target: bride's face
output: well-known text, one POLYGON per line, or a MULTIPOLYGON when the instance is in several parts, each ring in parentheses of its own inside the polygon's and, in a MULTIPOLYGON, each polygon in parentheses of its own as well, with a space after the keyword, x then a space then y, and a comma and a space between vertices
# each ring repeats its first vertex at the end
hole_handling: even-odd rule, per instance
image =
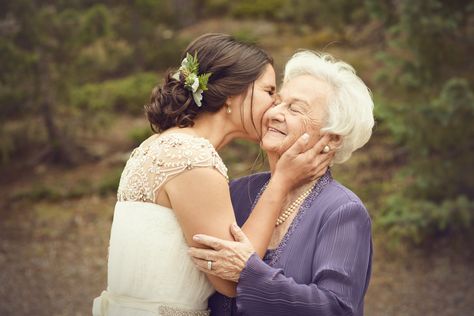
POLYGON ((262 121, 264 113, 273 106, 275 100, 276 86, 275 72, 272 65, 268 64, 260 77, 250 86, 248 90, 242 106, 242 111, 244 128, 250 139, 254 141, 260 141, 262 133, 262 121))

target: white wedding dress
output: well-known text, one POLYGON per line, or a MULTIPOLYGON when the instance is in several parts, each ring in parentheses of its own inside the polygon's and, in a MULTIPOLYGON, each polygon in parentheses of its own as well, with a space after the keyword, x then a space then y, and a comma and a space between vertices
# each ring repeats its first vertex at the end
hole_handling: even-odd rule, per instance
POLYGON ((209 315, 207 308, 207 300, 214 290, 204 274, 195 267, 187 252, 188 247, 179 224, 172 209, 154 203, 157 192, 166 181, 179 174, 196 167, 215 168, 227 179, 227 170, 221 159, 213 147, 206 139, 179 133, 164 134, 144 143, 133 151, 122 174, 118 191, 118 199, 115 209, 110 239, 108 265, 108 289, 93 301, 93 316, 150 316, 154 315, 167 316, 194 316, 209 315))

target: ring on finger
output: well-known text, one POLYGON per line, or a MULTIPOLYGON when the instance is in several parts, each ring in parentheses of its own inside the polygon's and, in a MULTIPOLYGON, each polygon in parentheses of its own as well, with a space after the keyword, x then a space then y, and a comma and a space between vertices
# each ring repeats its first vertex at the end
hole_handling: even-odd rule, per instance
POLYGON ((208 260, 207 263, 207 268, 208 270, 212 270, 212 261, 208 260))
POLYGON ((330 150, 330 146, 328 145, 326 145, 323 149, 322 153, 323 152, 324 153, 328 153, 330 150))

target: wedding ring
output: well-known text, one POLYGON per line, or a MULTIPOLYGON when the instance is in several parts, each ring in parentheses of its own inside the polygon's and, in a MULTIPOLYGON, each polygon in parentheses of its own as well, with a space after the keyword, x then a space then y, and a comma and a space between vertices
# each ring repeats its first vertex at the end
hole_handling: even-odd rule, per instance
POLYGON ((208 270, 212 270, 212 261, 207 261, 207 268, 208 270))
POLYGON ((330 150, 330 148, 327 144, 323 149, 324 154, 325 153, 328 153, 330 150))

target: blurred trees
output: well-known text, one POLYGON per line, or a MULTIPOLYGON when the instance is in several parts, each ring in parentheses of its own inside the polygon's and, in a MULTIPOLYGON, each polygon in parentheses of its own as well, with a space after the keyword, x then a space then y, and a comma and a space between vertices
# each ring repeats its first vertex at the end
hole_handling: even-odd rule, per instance
POLYGON ((139 113, 157 79, 151 72, 177 62, 182 43, 172 39, 175 25, 177 8, 172 8, 172 1, 138 0, 95 4, 88 1, 50 1, 46 2, 19 0, 3 2, 0 6, 0 31, 2 35, 0 42, 0 140, 1 163, 6 164, 14 153, 34 154, 32 158, 71 164, 77 163, 88 153, 82 147, 78 138, 92 127, 105 124, 104 119, 112 113, 111 109, 139 113))
POLYGON ((400 185, 388 201, 381 222, 397 236, 419 241, 436 234, 471 227, 474 223, 474 141, 474 95, 473 91, 474 65, 470 57, 474 48, 474 3, 467 1, 443 1, 439 0, 399 1, 394 7, 391 1, 382 2, 369 0, 367 4, 374 16, 385 23, 387 47, 379 56, 385 67, 378 72, 379 92, 382 103, 378 111, 379 117, 405 149, 408 162, 398 176, 397 181, 400 185))
MULTIPOLYGON (((313 35, 322 30, 332 30, 325 35, 350 44, 355 30, 365 30, 367 39, 362 43, 379 52, 369 64, 375 65, 371 80, 375 86, 371 87, 377 100, 376 113, 380 129, 386 129, 403 150, 403 168, 393 180, 394 193, 387 197, 373 197, 383 200, 384 209, 377 222, 396 236, 418 241, 438 233, 470 227, 474 224, 474 173, 473 167, 474 109, 474 71, 471 56, 474 49, 474 3, 463 0, 398 0, 338 0, 332 1, 308 0, 245 0, 236 1, 212 0, 143 0, 123 1, 53 0, 49 1, 10 0, 0 3, 0 164, 6 165, 13 155, 26 159, 47 159, 58 162, 77 163, 87 152, 80 138, 103 126, 116 113, 140 114, 152 88, 158 81, 157 72, 178 64, 181 51, 188 41, 178 36, 180 30, 206 18, 264 19, 290 26, 297 37, 300 30, 313 35)), ((245 30, 239 37, 255 38, 245 30)), ((137 139, 148 134, 138 131, 137 139)))

